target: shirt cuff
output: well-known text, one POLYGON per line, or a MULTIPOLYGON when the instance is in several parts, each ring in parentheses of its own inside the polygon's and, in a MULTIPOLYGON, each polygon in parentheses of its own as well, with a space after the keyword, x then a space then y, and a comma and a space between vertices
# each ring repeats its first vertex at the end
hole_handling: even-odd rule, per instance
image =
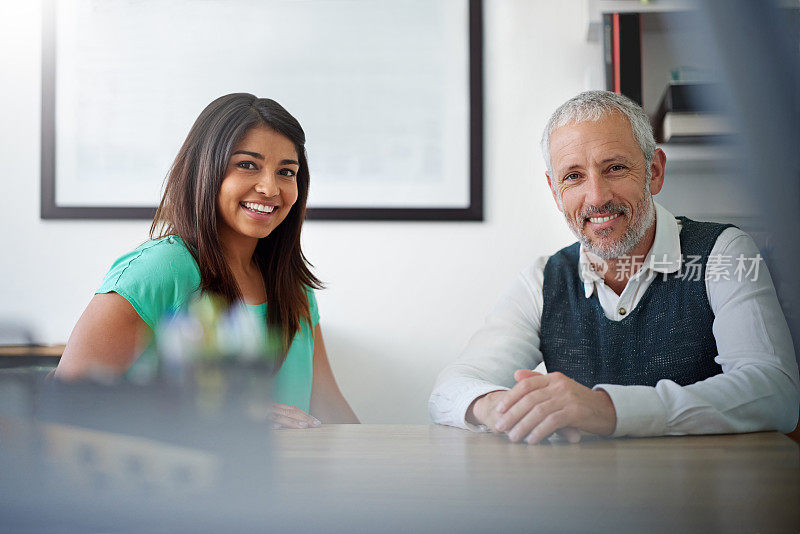
POLYGON ((645 386, 624 386, 608 384, 599 384, 594 386, 593 390, 601 389, 608 394, 615 408, 617 421, 615 430, 611 437, 633 436, 638 437, 665 435, 666 431, 668 416, 666 408, 653 387, 645 386))

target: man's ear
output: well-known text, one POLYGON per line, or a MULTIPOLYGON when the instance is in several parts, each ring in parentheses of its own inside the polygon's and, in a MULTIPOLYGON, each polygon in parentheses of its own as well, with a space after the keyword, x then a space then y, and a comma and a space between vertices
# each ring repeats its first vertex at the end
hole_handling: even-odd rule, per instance
POLYGON ((549 187, 553 198, 556 204, 558 209, 563 212, 562 208, 555 190, 549 173, 547 171, 545 174, 547 181, 549 187))
POLYGON ((662 149, 657 148, 654 153, 653 160, 650 167, 651 173, 651 177, 649 185, 651 194, 655 195, 659 193, 663 186, 665 174, 666 156, 662 149))

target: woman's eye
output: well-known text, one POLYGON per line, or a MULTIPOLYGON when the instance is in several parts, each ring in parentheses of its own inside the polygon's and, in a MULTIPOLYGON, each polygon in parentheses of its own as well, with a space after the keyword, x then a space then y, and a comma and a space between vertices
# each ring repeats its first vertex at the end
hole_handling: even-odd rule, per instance
POLYGON ((285 168, 278 171, 278 174, 289 177, 293 177, 296 176, 296 172, 291 169, 285 168))
POLYGON ((236 163, 236 166, 243 169, 248 170, 255 170, 258 168, 257 167, 253 162, 249 161, 243 161, 236 163))

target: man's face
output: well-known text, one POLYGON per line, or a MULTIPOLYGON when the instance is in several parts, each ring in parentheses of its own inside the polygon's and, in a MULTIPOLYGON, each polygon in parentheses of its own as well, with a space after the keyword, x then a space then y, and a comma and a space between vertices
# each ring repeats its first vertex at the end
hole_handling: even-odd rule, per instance
MULTIPOLYGON (((568 124, 553 131, 550 138, 551 174, 547 175, 551 191, 571 230, 588 250, 604 259, 612 259, 632 253, 654 223, 654 208, 651 195, 659 192, 663 181, 664 156, 658 149, 650 169, 652 175, 649 179, 644 154, 635 140, 627 118, 620 114, 613 113, 597 121, 568 124)), ((644 254, 647 250, 635 252, 644 254)))

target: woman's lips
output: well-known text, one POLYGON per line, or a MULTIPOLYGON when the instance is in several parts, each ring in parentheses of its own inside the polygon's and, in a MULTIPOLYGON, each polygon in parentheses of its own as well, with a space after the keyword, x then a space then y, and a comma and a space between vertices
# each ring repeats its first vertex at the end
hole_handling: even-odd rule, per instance
MULTIPOLYGON (((247 206, 245 203, 240 203, 240 206, 247 215, 252 218, 261 221, 267 221, 271 219, 275 214, 278 210, 278 206, 269 206, 273 209, 269 212, 260 211, 247 206)), ((252 203, 247 203, 252 205, 252 203)))

